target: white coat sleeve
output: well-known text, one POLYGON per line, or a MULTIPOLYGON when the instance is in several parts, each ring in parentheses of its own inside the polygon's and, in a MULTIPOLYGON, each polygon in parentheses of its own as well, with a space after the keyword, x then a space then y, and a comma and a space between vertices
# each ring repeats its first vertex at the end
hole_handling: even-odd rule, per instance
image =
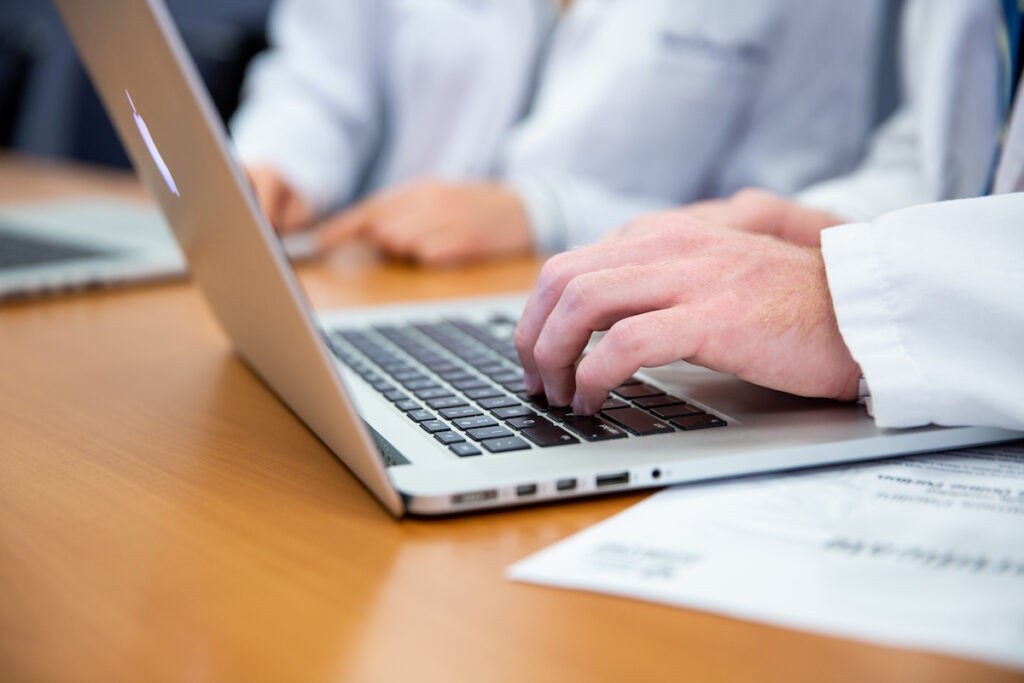
POLYGON ((1001 10, 994 0, 949 0, 942 2, 909 0, 905 7, 901 33, 901 102, 897 111, 876 131, 868 156, 854 173, 809 187, 796 196, 798 202, 855 221, 865 221, 906 206, 983 194, 992 165, 1000 128, 1000 69, 995 39, 1001 10))
POLYGON ((269 165, 276 169, 321 213, 352 199, 366 172, 380 137, 380 96, 381 4, 372 0, 286 0, 275 7, 268 25, 270 48, 255 59, 244 83, 241 106, 231 122, 231 130, 240 160, 246 165, 269 165))
POLYGON ((822 231, 822 249, 831 294, 841 334, 855 360, 859 363, 871 392, 874 417, 879 427, 904 428, 930 424, 999 426, 1024 430, 1024 267, 1020 266, 1024 248, 1024 192, 923 205, 892 212, 868 223, 847 224, 822 231))

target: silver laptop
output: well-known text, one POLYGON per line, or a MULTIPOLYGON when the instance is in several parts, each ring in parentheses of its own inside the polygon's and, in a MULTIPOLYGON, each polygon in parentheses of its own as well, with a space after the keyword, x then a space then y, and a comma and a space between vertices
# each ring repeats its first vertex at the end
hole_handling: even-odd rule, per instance
POLYGON ((111 286, 124 283, 159 279, 183 275, 185 271, 184 259, 159 210, 153 205, 127 201, 76 198, 52 202, 22 203, 0 207, 0 300, 42 294, 111 286))
MULTIPOLYGON (((42 295, 116 286, 185 276, 186 262, 160 210, 150 203, 97 197, 82 197, 40 202, 25 202, 0 206, 0 301, 42 295)), ((302 233, 281 238, 291 260, 309 259, 317 254, 315 241, 302 233)))
POLYGON ((682 363, 644 372, 617 390, 598 417, 583 417, 536 402, 525 396, 510 333, 526 297, 354 309, 313 315, 273 233, 231 155, 222 126, 161 0, 56 0, 65 21, 142 180, 160 204, 189 263, 190 271, 239 355, 393 514, 433 515, 556 500, 719 477, 908 454, 1020 438, 1022 433, 992 428, 879 430, 860 406, 788 396, 682 363))

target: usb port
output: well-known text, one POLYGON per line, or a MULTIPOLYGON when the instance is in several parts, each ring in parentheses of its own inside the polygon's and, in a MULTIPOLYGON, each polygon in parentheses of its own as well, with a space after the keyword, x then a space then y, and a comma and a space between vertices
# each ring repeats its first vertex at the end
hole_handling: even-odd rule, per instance
POLYGON ((497 491, 492 489, 490 490, 485 490, 452 495, 452 502, 455 504, 468 504, 481 502, 497 498, 497 491))
POLYGON ((596 487, 604 487, 629 483, 629 471, 604 475, 598 475, 596 478, 596 487))
POLYGON ((557 480, 556 485, 557 491, 569 491, 574 490, 577 486, 577 480, 574 478, 563 479, 557 480))
POLYGON ((535 495, 537 491, 537 484, 524 484, 517 486, 516 491, 517 496, 522 497, 526 496, 535 495))

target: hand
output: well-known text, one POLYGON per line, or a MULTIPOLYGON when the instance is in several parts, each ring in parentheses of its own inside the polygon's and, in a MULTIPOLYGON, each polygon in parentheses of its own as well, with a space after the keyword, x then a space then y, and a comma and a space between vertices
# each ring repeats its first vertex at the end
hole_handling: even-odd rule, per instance
POLYGON ((450 265, 483 258, 528 253, 533 245, 528 216, 516 194, 495 183, 450 183, 422 180, 380 193, 347 210, 334 215, 317 228, 321 246, 332 246, 357 237, 365 238, 390 255, 410 259, 431 266, 450 265))
POLYGON ((295 232, 309 226, 313 218, 312 211, 305 199, 271 167, 260 166, 246 169, 246 173, 262 208, 275 229, 282 234, 295 232))
MULTIPOLYGON (((765 190, 751 188, 737 192, 729 198, 695 202, 680 208, 676 211, 710 224, 750 233, 772 235, 793 243, 808 246, 820 246, 820 232, 824 229, 847 221, 827 212, 805 206, 765 190)), ((614 237, 646 228, 644 222, 629 224, 610 236, 614 237)))
POLYGON ((609 393, 640 368, 659 366, 681 359, 779 390, 806 396, 855 399, 860 372, 838 332, 820 250, 788 243, 773 237, 716 228, 679 212, 654 215, 639 221, 635 233, 555 256, 546 263, 514 335, 530 393, 544 391, 550 404, 562 406, 571 402, 575 413, 591 414, 597 411, 609 393), (608 330, 585 357, 579 358, 594 331, 608 330))

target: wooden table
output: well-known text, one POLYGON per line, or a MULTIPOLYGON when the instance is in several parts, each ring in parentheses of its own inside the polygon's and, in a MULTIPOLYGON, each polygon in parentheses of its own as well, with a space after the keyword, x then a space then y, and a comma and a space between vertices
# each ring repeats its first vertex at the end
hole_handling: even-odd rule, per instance
MULTIPOLYGON (((0 313, 0 681, 315 680, 417 681, 524 680, 829 680, 998 681, 1020 677, 975 663, 779 629, 710 614, 610 597, 513 583, 502 577, 507 565, 638 502, 642 494, 433 521, 392 519, 315 437, 236 360, 193 286, 176 282, 5 304, 0 313)), ((318 307, 528 289, 540 265, 533 258, 435 273, 378 261, 372 254, 351 248, 299 272, 318 307)), ((91 193, 142 196, 131 176, 2 156, 0 163, 0 201, 91 193)))

